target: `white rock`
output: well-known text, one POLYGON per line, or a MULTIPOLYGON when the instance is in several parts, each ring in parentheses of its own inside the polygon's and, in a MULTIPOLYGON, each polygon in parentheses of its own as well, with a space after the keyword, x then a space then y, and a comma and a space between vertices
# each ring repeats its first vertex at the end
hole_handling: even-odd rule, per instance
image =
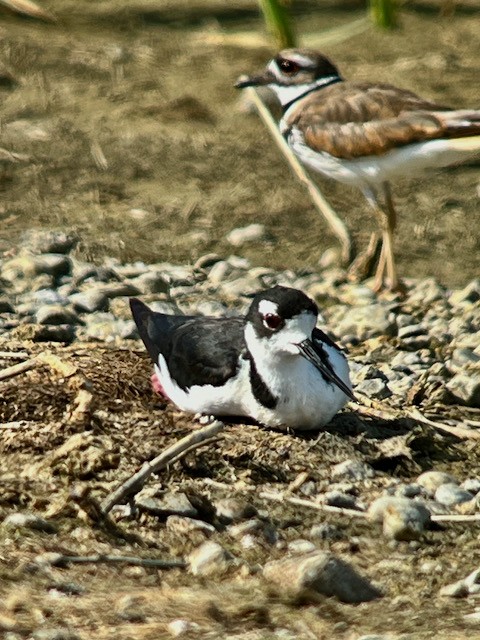
POLYGON ((251 242, 257 242, 265 239, 266 235, 264 224, 253 223, 244 227, 233 229, 226 237, 227 241, 234 246, 238 247, 251 242))
POLYGON ((217 543, 211 541, 207 541, 192 551, 187 558, 190 570, 193 575, 206 576, 223 573, 227 570, 231 563, 233 558, 222 546, 217 543))

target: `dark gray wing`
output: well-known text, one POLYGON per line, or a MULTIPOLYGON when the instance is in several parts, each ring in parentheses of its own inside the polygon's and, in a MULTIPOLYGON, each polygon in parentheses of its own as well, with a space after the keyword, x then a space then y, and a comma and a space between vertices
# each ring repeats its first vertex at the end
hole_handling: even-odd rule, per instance
POLYGON ((244 320, 240 318, 217 318, 190 316, 173 316, 154 312, 137 299, 130 299, 132 313, 142 339, 154 363, 158 364, 158 357, 160 353, 164 356, 171 376, 184 391, 193 385, 206 385, 220 386, 237 373, 239 359, 245 353, 244 332, 244 320))

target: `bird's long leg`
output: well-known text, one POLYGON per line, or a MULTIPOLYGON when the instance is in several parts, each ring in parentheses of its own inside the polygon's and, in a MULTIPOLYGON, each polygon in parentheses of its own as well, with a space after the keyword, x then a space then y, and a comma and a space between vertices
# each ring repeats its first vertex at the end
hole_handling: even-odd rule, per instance
POLYGON ((393 246, 393 235, 396 225, 396 212, 394 206, 389 183, 385 182, 381 184, 385 202, 380 202, 377 191, 371 186, 363 188, 363 192, 367 200, 372 207, 379 222, 382 236, 382 246, 373 286, 374 292, 379 292, 383 290, 396 291, 402 291, 403 288, 398 278, 394 257, 393 246))
POLYGON ((374 230, 371 234, 366 250, 360 253, 351 264, 348 270, 347 277, 349 281, 357 282, 365 279, 372 275, 375 263, 379 257, 381 238, 378 232, 374 230))
MULTIPOLYGON (((381 239, 378 232, 374 231, 371 236, 366 250, 359 255, 352 263, 349 268, 347 276, 350 281, 358 281, 367 278, 372 274, 374 265, 379 255, 379 246, 381 239)), ((373 187, 366 186, 363 190, 365 197, 371 206, 375 209, 378 207, 377 199, 377 195, 373 187)))
POLYGON ((398 291, 401 287, 397 272, 396 267, 393 249, 393 235, 396 228, 397 218, 396 212, 393 201, 390 185, 387 181, 382 184, 384 194, 387 219, 387 224, 383 232, 383 247, 385 251, 386 269, 388 281, 388 288, 393 291, 398 291))

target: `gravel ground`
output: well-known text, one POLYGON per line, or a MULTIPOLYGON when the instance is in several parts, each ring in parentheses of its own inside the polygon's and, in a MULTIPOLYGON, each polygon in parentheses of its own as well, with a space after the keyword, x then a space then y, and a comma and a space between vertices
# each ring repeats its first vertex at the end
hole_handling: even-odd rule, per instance
MULTIPOLYGON (((0 626, 8 638, 155 638, 159 637, 286 638, 359 638, 369 634, 384 638, 480 638, 480 616, 474 599, 479 587, 478 521, 480 408, 480 281, 474 280, 461 289, 447 290, 432 279, 408 280, 406 298, 376 298, 366 285, 350 285, 337 267, 304 274, 251 266, 241 255, 204 255, 193 265, 123 263, 110 259, 96 266, 74 258, 75 238, 59 232, 26 234, 15 256, 1 259, 0 359, 3 372, 18 364, 25 371, 0 381, 1 556, 0 626), (254 292, 279 283, 303 289, 319 302, 327 329, 348 350, 358 404, 350 404, 321 433, 302 435, 269 430, 256 425, 228 424, 216 439, 151 477, 128 504, 117 504, 105 519, 97 505, 148 460, 201 425, 152 393, 149 381, 151 367, 128 311, 128 296, 137 295, 158 310, 216 315, 244 313, 254 292), (153 565, 168 560, 168 569, 153 565)), ((236 253, 241 253, 243 237, 252 243, 251 230, 236 229, 236 253)))

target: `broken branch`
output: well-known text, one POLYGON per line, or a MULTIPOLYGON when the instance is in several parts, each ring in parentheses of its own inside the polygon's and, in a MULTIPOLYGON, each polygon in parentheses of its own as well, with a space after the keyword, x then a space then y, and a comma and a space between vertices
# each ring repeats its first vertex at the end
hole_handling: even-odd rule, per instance
POLYGON ((191 451, 206 444, 226 427, 223 422, 217 420, 214 422, 189 434, 166 449, 150 462, 146 462, 141 469, 132 476, 104 500, 101 507, 104 514, 109 513, 113 506, 124 501, 139 492, 145 483, 152 474, 157 472, 173 462, 181 459, 191 451))

